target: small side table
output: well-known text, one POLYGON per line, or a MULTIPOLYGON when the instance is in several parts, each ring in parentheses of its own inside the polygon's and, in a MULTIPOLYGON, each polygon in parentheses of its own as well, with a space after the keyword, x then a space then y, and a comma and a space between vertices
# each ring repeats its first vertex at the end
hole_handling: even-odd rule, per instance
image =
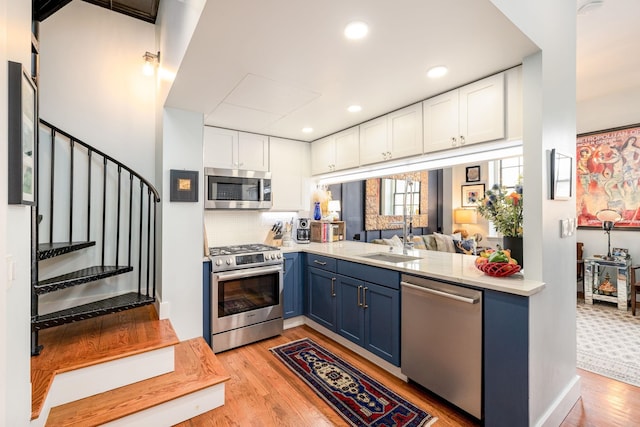
POLYGON ((584 261, 585 265, 584 282, 584 287, 585 303, 592 304, 594 300, 604 301, 617 304, 618 309, 626 311, 629 293, 630 283, 631 258, 618 258, 614 260, 607 260, 597 257, 587 257, 584 261), (601 286, 608 279, 613 287, 613 291, 602 291, 601 286))

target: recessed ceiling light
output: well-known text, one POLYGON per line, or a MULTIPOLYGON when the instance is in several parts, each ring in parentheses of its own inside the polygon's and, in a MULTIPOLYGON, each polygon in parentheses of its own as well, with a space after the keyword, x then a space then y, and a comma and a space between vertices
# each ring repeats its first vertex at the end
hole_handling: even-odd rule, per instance
POLYGON ((350 23, 345 27, 344 34, 347 39, 355 40, 364 38, 368 32, 368 28, 367 24, 361 21, 355 21, 350 23))
POLYGON ((313 128, 309 127, 304 127, 303 129, 302 127, 302 132, 305 133, 311 133, 313 132, 313 128))
POLYGON ((363 108, 359 105, 352 105, 348 107, 347 110, 352 113, 360 112, 362 109, 363 108))
POLYGON ((437 66, 430 68, 427 73, 428 78, 438 78, 443 76, 447 74, 448 70, 447 67, 443 66, 437 66))

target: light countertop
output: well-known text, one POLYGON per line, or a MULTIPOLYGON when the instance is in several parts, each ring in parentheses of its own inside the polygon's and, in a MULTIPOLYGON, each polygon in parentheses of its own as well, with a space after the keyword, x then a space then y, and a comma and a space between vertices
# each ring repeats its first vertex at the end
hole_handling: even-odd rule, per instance
POLYGON ((499 278, 489 276, 478 270, 474 264, 475 256, 424 250, 410 250, 405 254, 421 258, 416 260, 397 263, 382 261, 363 257, 362 255, 381 253, 403 254, 402 248, 352 241, 341 241, 343 242, 299 244, 295 243, 291 246, 281 248, 284 253, 293 252, 303 252, 335 258, 388 269, 419 276, 434 278, 491 290, 524 296, 530 296, 543 290, 545 286, 543 282, 526 279, 522 273, 517 273, 509 277, 499 278))

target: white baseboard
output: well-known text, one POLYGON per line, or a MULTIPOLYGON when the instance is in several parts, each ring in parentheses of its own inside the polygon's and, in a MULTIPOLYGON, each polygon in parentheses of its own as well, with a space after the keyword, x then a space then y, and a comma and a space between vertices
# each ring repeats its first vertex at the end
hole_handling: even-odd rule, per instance
POLYGON ((283 325, 283 329, 287 329, 304 325, 305 324, 305 320, 304 316, 297 316, 292 318, 286 319, 284 319, 283 325))
POLYGON ((170 318, 170 304, 167 302, 162 302, 159 297, 156 297, 155 307, 159 317, 159 320, 168 319, 170 318))
POLYGON ((536 427, 554 427, 559 426, 581 396, 581 377, 576 374, 562 392, 556 399, 549 408, 540 418, 535 424, 536 427))

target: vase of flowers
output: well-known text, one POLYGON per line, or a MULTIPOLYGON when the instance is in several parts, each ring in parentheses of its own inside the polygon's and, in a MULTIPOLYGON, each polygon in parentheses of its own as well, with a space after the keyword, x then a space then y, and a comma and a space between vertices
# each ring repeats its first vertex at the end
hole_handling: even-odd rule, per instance
POLYGON ((523 193, 522 185, 516 185, 514 190, 510 192, 503 187, 495 185, 490 190, 486 191, 485 196, 477 202, 478 206, 478 211, 483 217, 492 222, 494 227, 503 237, 503 245, 505 249, 510 249, 512 257, 516 259, 522 267, 523 265, 522 253, 523 193))

